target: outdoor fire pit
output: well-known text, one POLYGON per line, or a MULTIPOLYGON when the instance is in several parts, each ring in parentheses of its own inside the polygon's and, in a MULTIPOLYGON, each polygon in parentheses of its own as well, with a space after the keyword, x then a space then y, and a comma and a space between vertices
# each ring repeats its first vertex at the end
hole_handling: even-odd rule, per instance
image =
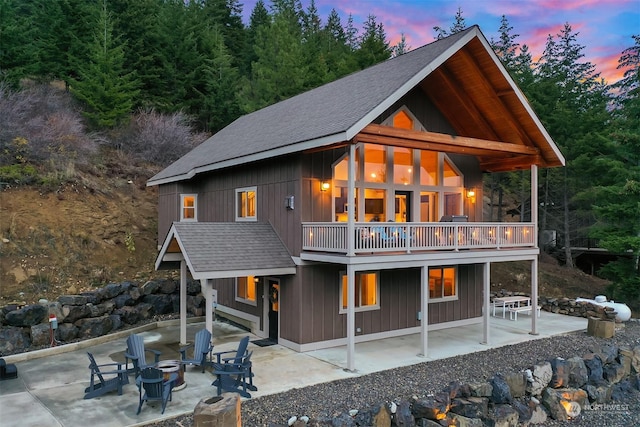
POLYGON ((187 384, 184 380, 184 371, 182 368, 182 363, 178 360, 166 360, 158 362, 157 368, 163 371, 163 377, 166 382, 173 373, 178 374, 178 378, 174 384, 173 391, 177 391, 181 390, 185 388, 187 384))

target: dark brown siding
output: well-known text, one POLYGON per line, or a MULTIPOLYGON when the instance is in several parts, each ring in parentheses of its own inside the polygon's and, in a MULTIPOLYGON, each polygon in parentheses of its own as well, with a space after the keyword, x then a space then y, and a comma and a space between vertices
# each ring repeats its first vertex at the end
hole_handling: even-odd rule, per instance
MULTIPOLYGON (((345 271, 344 267, 332 265, 317 265, 299 268, 299 274, 295 277, 305 284, 299 286, 301 306, 300 316, 296 317, 297 310, 284 314, 291 307, 285 306, 281 314, 287 323, 286 329, 281 325, 281 337, 302 344, 346 337, 346 314, 339 314, 340 273, 345 271)), ((415 327, 419 327, 418 314, 420 307, 420 269, 380 270, 380 309, 356 313, 356 327, 361 329, 360 334, 371 334, 415 327)), ((482 266, 459 266, 459 299, 454 301, 429 304, 429 324, 434 324, 482 316, 482 266)))

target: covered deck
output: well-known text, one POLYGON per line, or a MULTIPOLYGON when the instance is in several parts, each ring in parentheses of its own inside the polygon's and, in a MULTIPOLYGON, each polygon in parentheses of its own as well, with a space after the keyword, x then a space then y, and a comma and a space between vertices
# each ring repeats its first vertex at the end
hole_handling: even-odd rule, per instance
MULTIPOLYGON (((487 223, 483 222, 463 223, 450 222, 428 223, 385 223, 355 222, 354 227, 354 254, 388 253, 428 251, 457 251, 465 249, 536 248, 535 223, 487 223)), ((314 223, 303 223, 303 250, 348 254, 349 223, 316 222, 314 223)))

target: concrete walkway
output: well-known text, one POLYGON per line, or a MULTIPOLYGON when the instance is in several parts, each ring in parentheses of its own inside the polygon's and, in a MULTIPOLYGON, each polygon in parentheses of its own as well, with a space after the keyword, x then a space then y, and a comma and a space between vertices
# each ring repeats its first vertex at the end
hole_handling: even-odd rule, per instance
MULTIPOLYGON (((217 395, 211 384, 213 377, 209 372, 202 373, 198 367, 187 367, 184 375, 187 385, 183 390, 175 391, 162 416, 158 402, 145 403, 140 414, 136 415, 138 400, 138 391, 132 376, 121 397, 114 392, 93 399, 83 400, 84 390, 89 384, 88 352, 92 352, 98 364, 124 361, 123 353, 126 347, 126 338, 133 332, 143 335, 146 347, 162 351, 161 360, 179 359, 179 325, 177 321, 168 321, 77 343, 6 357, 6 362, 17 364, 19 378, 0 382, 0 424, 4 427, 23 426, 106 427, 136 426, 192 412, 199 400, 217 395)), ((427 357, 418 356, 421 341, 418 334, 356 344, 355 361, 357 372, 345 371, 347 355, 345 346, 302 353, 298 353, 278 345, 259 347, 252 343, 248 347, 254 352, 252 358, 258 391, 252 393, 253 398, 316 384, 473 352, 586 329, 587 319, 542 312, 538 322, 539 335, 529 335, 530 316, 522 316, 516 321, 491 316, 490 345, 479 344, 482 338, 482 325, 478 324, 429 332, 428 340, 429 350, 427 357)), ((241 337, 251 334, 222 322, 214 322, 214 351, 233 350, 241 337)), ((196 331, 204 327, 204 322, 188 324, 188 337, 193 337, 196 331)), ((251 335, 251 341, 259 338, 251 335)))

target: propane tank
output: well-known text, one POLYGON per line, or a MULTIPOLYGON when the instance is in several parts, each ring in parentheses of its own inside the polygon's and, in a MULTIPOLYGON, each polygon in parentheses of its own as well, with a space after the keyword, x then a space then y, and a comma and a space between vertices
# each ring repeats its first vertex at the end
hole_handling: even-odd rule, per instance
POLYGON ((616 303, 613 301, 607 301, 606 296, 602 295, 597 295, 594 300, 582 298, 576 298, 576 302, 580 302, 580 301, 592 303, 592 304, 604 307, 610 307, 614 309, 616 313, 616 320, 623 322, 628 321, 631 317, 631 310, 626 304, 622 303, 616 303))

